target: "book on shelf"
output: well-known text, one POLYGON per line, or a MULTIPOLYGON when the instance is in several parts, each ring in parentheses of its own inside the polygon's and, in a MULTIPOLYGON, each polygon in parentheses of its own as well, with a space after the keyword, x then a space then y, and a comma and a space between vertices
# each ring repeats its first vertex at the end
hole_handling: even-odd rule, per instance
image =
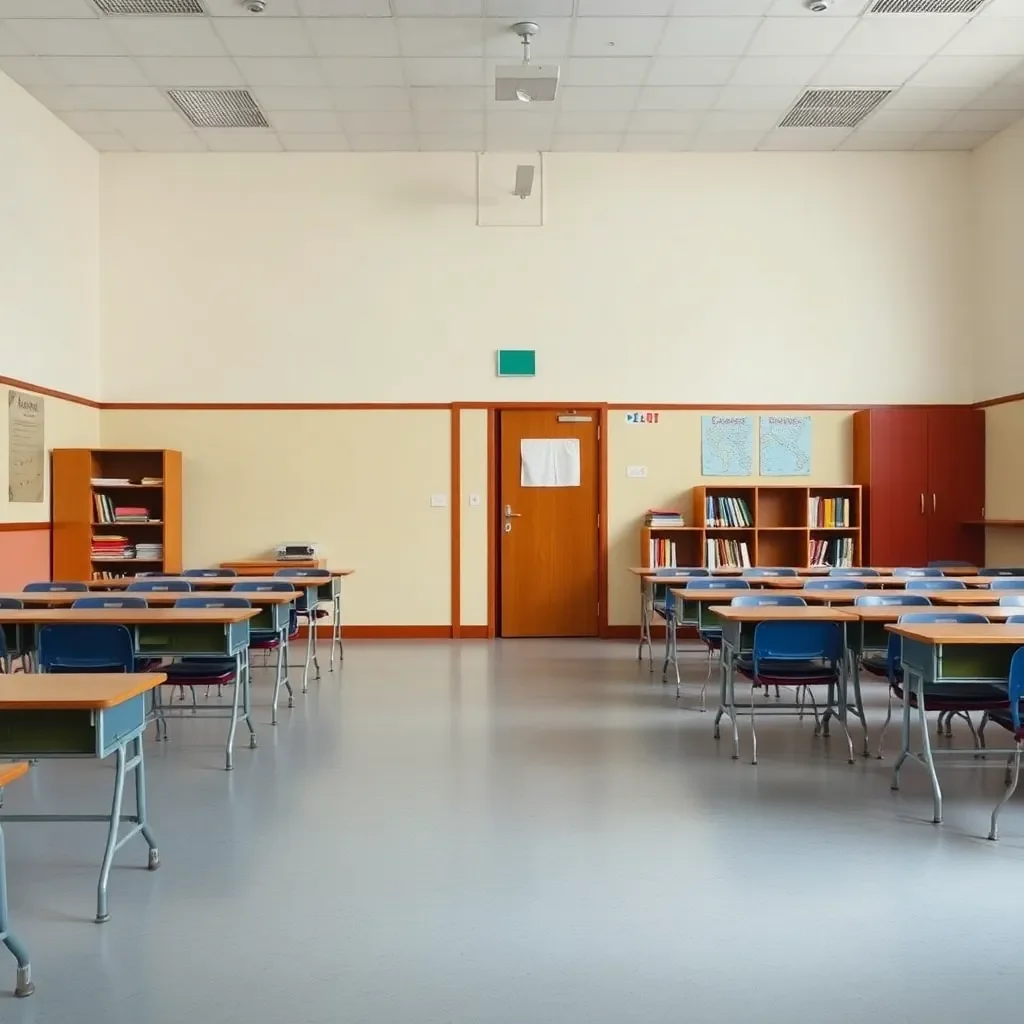
POLYGON ((710 569, 723 568, 747 568, 752 567, 747 543, 723 538, 708 538, 705 545, 706 567, 710 569))
POLYGON ((707 527, 717 528, 728 527, 753 527, 753 518, 748 505, 745 499, 729 496, 705 496, 705 522, 707 527))
POLYGON ((827 497, 811 496, 809 500, 809 524, 811 528, 847 528, 852 526, 851 507, 850 497, 827 497))
POLYGON ((680 512, 672 510, 665 510, 651 509, 646 513, 645 520, 645 526, 653 528, 677 527, 681 527, 685 525, 684 518, 680 512))
POLYGON ((109 580, 127 578, 134 578, 135 574, 121 571, 99 570, 94 570, 91 575, 92 580, 109 580))
POLYGON ((140 481, 141 484, 147 486, 162 486, 164 482, 163 477, 143 476, 140 481))
POLYGON ((110 477, 97 477, 90 480, 92 487, 103 486, 128 486, 131 482, 130 478, 110 477))
POLYGON ((841 537, 828 540, 812 540, 810 547, 810 566, 817 567, 851 568, 854 564, 854 539, 850 537, 841 537))
POLYGON ((131 556, 132 548, 128 538, 120 535, 108 534, 93 535, 91 545, 91 554, 94 561, 106 558, 119 560, 131 556))
POLYGON ((114 506, 114 522, 148 522, 150 518, 149 510, 143 507, 131 506, 114 506))
POLYGON ((162 561, 163 557, 163 545, 159 543, 139 543, 135 545, 135 558, 156 561, 162 561))
POLYGON ((649 543, 648 565, 652 568, 678 568, 676 549, 676 545, 674 541, 662 538, 655 538, 651 537, 649 543))

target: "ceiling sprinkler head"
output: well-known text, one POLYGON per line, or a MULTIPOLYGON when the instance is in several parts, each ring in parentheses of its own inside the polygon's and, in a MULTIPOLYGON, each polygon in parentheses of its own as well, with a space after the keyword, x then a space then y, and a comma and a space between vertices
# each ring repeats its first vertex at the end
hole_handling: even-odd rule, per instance
POLYGON ((815 13, 822 13, 827 11, 832 5, 832 0, 805 0, 805 7, 809 10, 815 13))

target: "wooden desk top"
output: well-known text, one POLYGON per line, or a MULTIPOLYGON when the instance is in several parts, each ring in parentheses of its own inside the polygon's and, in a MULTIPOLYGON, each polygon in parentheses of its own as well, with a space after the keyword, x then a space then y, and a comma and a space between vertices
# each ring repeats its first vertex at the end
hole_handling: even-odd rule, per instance
POLYGON ((999 597, 1008 596, 1024 596, 1024 590, 1006 590, 1000 591, 961 589, 948 590, 919 591, 933 603, 946 605, 947 604, 969 605, 980 604, 998 604, 999 597))
POLYGON ((107 673, 51 674, 27 673, 0 674, 0 710, 19 710, 102 709, 114 707, 133 697, 153 689, 166 680, 166 673, 107 673))
POLYGON ((1011 579, 1018 579, 1017 577, 995 576, 997 577, 979 576, 965 578, 961 581, 970 587, 990 587, 993 582, 1004 581, 1011 579))
POLYGON ((933 644, 980 644, 984 645, 1013 644, 1024 646, 1024 624, 971 624, 949 623, 914 623, 900 624, 887 624, 885 628, 905 638, 933 644))
MULTIPOLYGON (((330 582, 332 578, 338 578, 350 575, 351 571, 337 571, 331 573, 331 577, 272 576, 251 576, 187 577, 164 577, 160 579, 180 579, 191 583, 195 590, 230 587, 237 583, 251 584, 268 583, 287 583, 299 589, 330 582)), ((90 589, 106 590, 123 589, 135 581, 129 577, 119 579, 97 580, 86 581, 90 589)))
POLYGON ((902 614, 933 611, 950 612, 969 612, 983 615, 991 619, 1004 619, 1014 614, 1024 614, 1024 607, 1001 606, 997 605, 947 606, 938 607, 887 605, 883 606, 856 606, 846 609, 863 621, 896 622, 902 614))
POLYGON ((777 621, 814 621, 835 622, 856 621, 856 617, 847 610, 830 607, 802 606, 782 606, 772 605, 748 606, 714 605, 709 609, 725 621, 748 622, 777 621))
MULTIPOLYGON (((53 606, 70 607, 78 598, 101 595, 67 591, 57 592, 0 592, 0 599, 17 599, 27 606, 53 606)), ((303 596, 295 591, 283 592, 254 592, 240 593, 235 596, 242 596, 256 604, 263 605, 287 604, 303 596)), ((142 598, 150 605, 173 606, 178 599, 196 595, 178 591, 138 591, 130 595, 142 598)), ((111 595, 112 600, 117 598, 111 595)))
POLYGON ((14 763, 0 765, 0 787, 5 787, 17 779, 25 775, 29 770, 30 766, 28 762, 16 762, 14 763))
POLYGON ((0 608, 0 624, 26 624, 109 623, 127 625, 176 625, 214 623, 229 624, 245 621, 259 615, 259 608, 62 608, 13 609, 0 608))

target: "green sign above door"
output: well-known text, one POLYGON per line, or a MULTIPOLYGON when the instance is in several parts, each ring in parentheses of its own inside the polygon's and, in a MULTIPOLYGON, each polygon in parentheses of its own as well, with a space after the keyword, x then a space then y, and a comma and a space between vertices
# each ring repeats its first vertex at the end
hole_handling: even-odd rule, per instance
POLYGON ((497 376, 502 377, 531 377, 536 375, 536 350, 497 350, 497 376))

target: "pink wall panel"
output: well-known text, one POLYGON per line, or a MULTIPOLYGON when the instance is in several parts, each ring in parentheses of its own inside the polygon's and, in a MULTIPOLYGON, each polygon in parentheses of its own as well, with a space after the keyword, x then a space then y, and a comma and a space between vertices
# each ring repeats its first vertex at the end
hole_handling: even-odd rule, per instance
POLYGON ((0 524, 0 591, 21 590, 25 583, 35 580, 48 580, 50 576, 49 562, 50 558, 50 525, 41 523, 39 529, 4 530, 4 524, 0 524))

